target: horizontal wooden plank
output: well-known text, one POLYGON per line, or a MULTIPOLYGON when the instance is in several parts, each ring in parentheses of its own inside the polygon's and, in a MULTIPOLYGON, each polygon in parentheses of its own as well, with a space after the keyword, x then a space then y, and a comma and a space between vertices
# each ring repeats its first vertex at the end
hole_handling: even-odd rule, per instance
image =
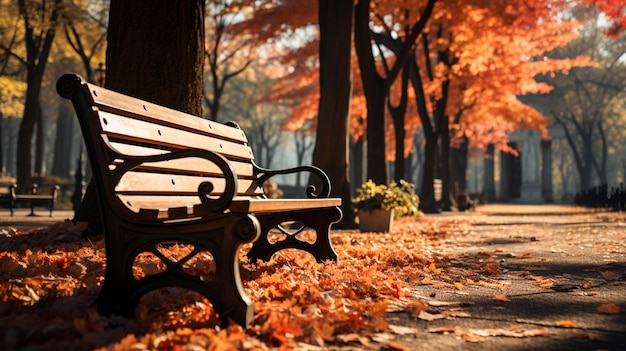
POLYGON ((114 113, 134 115, 133 117, 173 127, 178 129, 195 130, 210 134, 217 135, 234 141, 247 142, 247 137, 243 131, 223 124, 188 114, 172 109, 105 89, 92 84, 88 84, 94 103, 98 106, 100 110, 114 113))
POLYGON ((200 148, 223 154, 230 158, 245 160, 250 160, 254 159, 251 148, 248 145, 220 139, 173 128, 113 114, 105 112, 99 112, 103 132, 114 138, 124 139, 157 146, 176 148, 188 148, 193 147, 200 148))
POLYGON ((15 199, 18 200, 51 200, 56 199, 56 195, 50 194, 16 194, 15 199))
POLYGON ((233 212, 244 213, 263 213, 300 210, 327 207, 341 206, 342 198, 326 198, 304 199, 267 199, 263 198, 241 197, 234 199, 229 209, 233 212))
MULTIPOLYGON (((131 171, 124 174, 122 178, 115 188, 115 193, 128 194, 142 194, 146 195, 151 194, 158 195, 177 194, 186 195, 197 194, 198 186, 203 182, 209 182, 213 183, 214 189, 214 194, 219 194, 223 193, 226 183, 225 178, 213 177, 207 177, 171 174, 140 172, 131 171)), ((238 193, 242 195, 253 196, 259 194, 262 190, 255 186, 254 180, 246 179, 238 179, 238 193)))
MULTIPOLYGON (((118 195, 118 197, 129 209, 137 214, 139 218, 146 220, 172 220, 196 217, 202 217, 210 214, 212 212, 201 204, 197 196, 148 196, 126 195, 118 195)), ((303 210, 318 208, 341 206, 341 198, 303 199, 271 199, 247 197, 239 197, 234 199, 229 208, 229 211, 237 213, 264 213, 303 210)))
MULTIPOLYGON (((147 164, 141 169, 149 169, 154 171, 171 172, 184 172, 193 173, 199 175, 204 175, 217 174, 221 173, 218 166, 211 162, 205 159, 195 158, 185 158, 179 159, 147 164)), ((115 149, 119 153, 130 156, 147 156, 168 153, 169 151, 134 145, 117 142, 110 143, 115 149)), ((254 176, 252 163, 236 161, 229 162, 238 177, 250 178, 254 176)))

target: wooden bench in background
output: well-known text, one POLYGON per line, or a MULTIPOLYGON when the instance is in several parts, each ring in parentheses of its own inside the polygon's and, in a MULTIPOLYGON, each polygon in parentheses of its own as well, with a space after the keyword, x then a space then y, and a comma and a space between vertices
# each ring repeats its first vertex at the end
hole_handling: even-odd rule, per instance
POLYGON ((0 187, 0 202, 5 203, 10 210, 11 217, 14 215, 14 209, 17 203, 23 202, 24 203, 28 203, 31 211, 29 215, 31 216, 35 216, 34 210, 36 206, 47 206, 50 212, 49 216, 52 217, 55 202, 57 201, 58 195, 60 188, 59 186, 39 186, 33 183, 28 192, 23 194, 17 192, 17 185, 11 183, 11 185, 0 187))
POLYGON ((341 219, 341 199, 330 197, 330 181, 324 172, 317 167, 307 166, 284 170, 269 170, 258 167, 244 132, 235 124, 221 124, 130 97, 87 83, 78 75, 66 74, 57 81, 57 91, 63 97, 71 100, 77 113, 87 147, 99 196, 101 215, 105 226, 106 264, 105 280, 98 298, 98 311, 104 315, 116 314, 131 317, 141 296, 154 289, 167 286, 176 286, 195 290, 208 298, 221 318, 229 318, 244 326, 253 320, 253 304, 244 291, 239 274, 239 249, 241 244, 254 242, 247 255, 252 259, 268 260, 279 250, 293 248, 308 251, 320 262, 338 259, 329 239, 330 226, 341 219), (268 199, 263 192, 263 183, 275 175, 305 171, 319 178, 319 190, 310 185, 303 199, 268 199), (139 276, 132 270, 139 255, 148 255, 161 261, 165 268, 157 273, 139 276), (165 249, 184 244, 190 251, 181 257, 171 258, 165 249), (197 270, 198 258, 212 258, 213 270, 197 270))

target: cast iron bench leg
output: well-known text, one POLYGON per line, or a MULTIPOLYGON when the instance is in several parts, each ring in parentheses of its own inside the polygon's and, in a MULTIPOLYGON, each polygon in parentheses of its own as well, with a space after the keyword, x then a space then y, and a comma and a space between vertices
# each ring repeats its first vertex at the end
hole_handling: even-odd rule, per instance
POLYGON ((279 251, 284 249, 291 248, 303 250, 313 255, 318 262, 322 263, 328 260, 337 262, 338 256, 331 244, 329 235, 331 225, 339 221, 342 217, 341 211, 334 207, 325 208, 310 210, 296 211, 285 213, 276 213, 264 215, 256 215, 261 224, 261 236, 253 245, 247 255, 253 262, 258 259, 265 261, 269 261, 274 254, 279 251), (316 234, 316 239, 314 243, 310 243, 299 239, 294 235, 283 232, 286 236, 285 240, 281 240, 274 243, 270 243, 268 236, 269 231, 288 221, 296 221, 314 230, 316 234))

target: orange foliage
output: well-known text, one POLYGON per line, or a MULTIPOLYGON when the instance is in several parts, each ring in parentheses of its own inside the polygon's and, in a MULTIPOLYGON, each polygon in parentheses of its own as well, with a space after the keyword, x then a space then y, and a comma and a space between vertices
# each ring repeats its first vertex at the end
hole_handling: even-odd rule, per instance
MULTIPOLYGON (((586 57, 555 60, 544 58, 545 53, 574 39, 581 23, 556 16, 561 11, 566 10, 576 3, 557 0, 516 0, 507 2, 480 0, 439 0, 423 35, 431 35, 441 29, 444 33, 438 41, 431 40, 431 61, 438 50, 449 49, 453 57, 453 64, 449 67, 439 64, 434 66, 434 79, 429 80, 422 69, 425 93, 433 99, 427 102, 427 110, 432 111, 432 102, 440 98, 442 80, 449 80, 451 85, 447 110, 454 138, 468 137, 472 148, 482 148, 491 143, 502 149, 507 149, 508 134, 516 129, 531 128, 537 129, 547 138, 546 126, 550 121, 537 111, 522 103, 517 97, 529 93, 548 93, 551 87, 535 81, 534 77, 539 74, 567 71, 572 67, 593 64, 586 57), (454 118, 457 114, 463 117, 455 123, 454 118)), ((285 129, 296 130, 310 124, 315 128, 319 96, 317 6, 316 0, 252 2, 242 13, 249 17, 230 29, 251 37, 257 46, 262 65, 278 77, 274 89, 263 99, 292 107, 285 129)), ((372 28, 398 38, 404 38, 406 28, 419 19, 417 17, 426 0, 380 0, 372 3, 371 12, 372 28)), ((353 61, 353 91, 350 126, 353 138, 357 139, 364 134, 366 109, 356 57, 353 61)), ((414 133, 421 125, 413 97, 409 95, 409 104, 405 120, 406 137, 405 150, 410 153, 414 133)), ((393 157, 394 149, 393 126, 388 118, 387 137, 388 157, 393 157)), ((390 101, 398 101, 400 92, 399 85, 396 81, 390 88, 390 101)), ((590 4, 617 4, 623 1, 589 0, 590 4)), ((421 68, 426 59, 419 49, 416 58, 421 68)), ((383 53, 392 63, 394 58, 392 52, 383 48, 383 53)), ((385 76, 379 55, 377 71, 385 76)))

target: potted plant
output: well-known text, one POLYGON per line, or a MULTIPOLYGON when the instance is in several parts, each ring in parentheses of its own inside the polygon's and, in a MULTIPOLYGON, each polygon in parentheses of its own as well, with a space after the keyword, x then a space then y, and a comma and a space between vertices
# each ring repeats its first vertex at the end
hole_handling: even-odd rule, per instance
POLYGON ((357 196, 351 201, 359 221, 359 229, 364 232, 366 231, 379 232, 387 232, 391 230, 393 225, 393 220, 408 215, 414 215, 418 214, 419 199, 415 192, 413 185, 403 180, 397 182, 392 182, 389 186, 381 184, 375 184, 372 180, 368 180, 357 189, 357 196))

